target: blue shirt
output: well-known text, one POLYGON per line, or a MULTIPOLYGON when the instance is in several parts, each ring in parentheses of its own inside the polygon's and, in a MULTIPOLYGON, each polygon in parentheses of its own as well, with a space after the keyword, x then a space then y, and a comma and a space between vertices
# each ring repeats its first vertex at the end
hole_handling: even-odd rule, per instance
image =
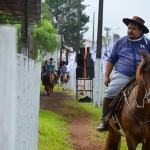
POLYGON ((62 71, 60 72, 66 73, 67 71, 67 67, 66 66, 62 66, 60 70, 62 71))
POLYGON ((110 56, 108 57, 108 61, 115 65, 115 70, 125 75, 130 77, 136 74, 136 70, 141 60, 141 57, 140 50, 142 50, 147 54, 149 54, 150 52, 150 40, 146 39, 146 41, 144 38, 146 37, 141 37, 141 39, 138 39, 134 41, 127 38, 129 37, 125 36, 116 41, 111 52, 110 56), (146 42, 147 41, 147 44, 146 42))

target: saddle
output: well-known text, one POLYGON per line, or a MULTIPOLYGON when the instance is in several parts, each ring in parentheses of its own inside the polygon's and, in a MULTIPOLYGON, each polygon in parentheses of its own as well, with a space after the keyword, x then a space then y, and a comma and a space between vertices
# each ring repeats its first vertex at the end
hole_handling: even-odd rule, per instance
POLYGON ((108 122, 111 118, 111 117, 117 113, 119 113, 121 110, 123 106, 124 102, 123 100, 122 102, 123 97, 124 97, 123 93, 124 91, 126 92, 126 96, 128 97, 131 91, 137 84, 136 80, 136 76, 133 76, 120 90, 116 96, 110 104, 110 106, 109 104, 110 110, 106 117, 105 116, 104 121, 108 122))

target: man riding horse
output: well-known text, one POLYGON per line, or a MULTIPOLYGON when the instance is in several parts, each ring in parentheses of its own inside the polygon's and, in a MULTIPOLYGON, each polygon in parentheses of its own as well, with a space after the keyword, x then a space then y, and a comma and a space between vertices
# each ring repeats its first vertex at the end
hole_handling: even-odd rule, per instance
POLYGON ((109 105, 122 87, 122 86, 130 80, 130 78, 136 74, 136 70, 141 60, 140 50, 143 50, 146 54, 150 53, 150 40, 145 37, 144 34, 149 32, 148 28, 144 25, 145 21, 139 17, 135 16, 131 19, 125 18, 123 20, 124 24, 128 27, 127 34, 128 35, 121 38, 116 41, 109 57, 106 64, 106 68, 104 80, 104 84, 108 87, 106 91, 105 96, 103 101, 102 114, 102 118, 99 127, 96 129, 99 131, 107 131, 108 129, 107 123, 105 120, 106 115, 107 115, 110 110, 110 109, 109 105), (114 66, 115 66, 114 72, 111 78, 110 80, 110 75, 112 71, 114 66))
POLYGON ((46 71, 43 75, 43 78, 42 78, 44 86, 46 83, 45 82, 45 78, 48 72, 52 72, 54 74, 55 78, 55 82, 56 84, 58 79, 57 76, 57 72, 55 70, 55 63, 52 61, 55 59, 51 58, 48 60, 50 60, 45 66, 46 71))
POLYGON ((61 70, 61 86, 63 86, 63 82, 64 83, 68 82, 68 72, 67 67, 65 62, 62 67, 61 65, 60 72, 61 70))

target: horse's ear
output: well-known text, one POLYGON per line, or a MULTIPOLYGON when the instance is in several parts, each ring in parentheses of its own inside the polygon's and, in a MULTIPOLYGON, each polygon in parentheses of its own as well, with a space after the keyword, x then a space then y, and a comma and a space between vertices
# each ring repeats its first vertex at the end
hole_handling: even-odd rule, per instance
POLYGON ((143 60, 144 59, 147 57, 147 53, 146 55, 141 49, 140 52, 143 60))

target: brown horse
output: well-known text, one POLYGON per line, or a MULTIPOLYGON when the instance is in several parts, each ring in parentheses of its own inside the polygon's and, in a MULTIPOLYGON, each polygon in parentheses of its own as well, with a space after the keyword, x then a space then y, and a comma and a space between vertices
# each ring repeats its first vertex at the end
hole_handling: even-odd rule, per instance
POLYGON ((66 88, 66 84, 68 81, 68 73, 61 73, 61 78, 60 78, 62 89, 65 90, 66 88))
POLYGON ((121 110, 116 116, 118 124, 122 128, 118 128, 118 127, 114 125, 117 124, 114 122, 115 116, 112 117, 109 123, 109 129, 108 136, 105 142, 104 149, 102 150, 119 150, 120 146, 121 142, 120 144, 121 135, 125 136, 126 142, 127 142, 127 146, 129 150, 136 150, 137 145, 142 142, 142 150, 150 150, 150 55, 146 55, 145 53, 141 51, 142 60, 138 67, 136 75, 136 82, 133 87, 128 94, 124 91, 124 99, 123 97, 124 103, 121 110))
POLYGON ((53 90, 55 82, 55 78, 53 72, 51 71, 49 71, 46 76, 45 79, 45 83, 46 81, 45 86, 45 90, 47 91, 47 95, 53 95, 53 90))

